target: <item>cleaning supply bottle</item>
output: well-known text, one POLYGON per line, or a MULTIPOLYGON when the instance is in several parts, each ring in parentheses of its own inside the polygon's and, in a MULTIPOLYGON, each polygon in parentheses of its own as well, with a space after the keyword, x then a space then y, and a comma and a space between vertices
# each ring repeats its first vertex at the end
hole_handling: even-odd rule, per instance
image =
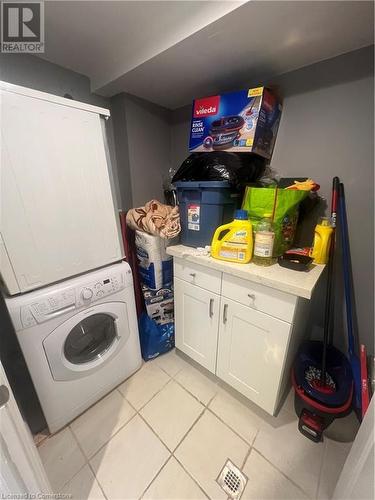
POLYGON ((215 232, 211 245, 211 257, 218 259, 238 263, 247 263, 251 260, 253 247, 252 225, 248 218, 248 212, 245 210, 236 210, 234 216, 234 220, 227 224, 218 227, 215 232))
POLYGON ((309 255, 315 260, 313 262, 316 264, 327 264, 329 259, 329 255, 331 239, 333 231, 333 227, 331 226, 329 218, 325 217, 321 217, 319 222, 316 226, 315 229, 313 247, 309 255))
POLYGON ((272 225, 272 214, 265 214, 263 219, 259 223, 256 230, 255 236, 254 251, 253 262, 258 265, 266 266, 270 265, 274 263, 273 254, 273 248, 274 244, 275 236, 272 225))

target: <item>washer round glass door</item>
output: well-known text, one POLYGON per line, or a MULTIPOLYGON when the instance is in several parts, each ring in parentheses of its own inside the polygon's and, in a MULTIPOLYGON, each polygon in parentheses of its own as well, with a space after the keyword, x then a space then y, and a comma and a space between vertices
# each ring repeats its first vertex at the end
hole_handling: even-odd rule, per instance
POLYGON ((70 363, 79 364, 90 362, 104 354, 112 345, 116 338, 116 331, 115 318, 106 313, 97 313, 82 319, 68 334, 64 344, 64 356, 70 363))
MULTIPOLYGON (((98 304, 89 309, 81 311, 60 324, 43 340, 43 346, 50 371, 54 380, 60 381, 65 380, 72 380, 86 376, 100 369, 123 349, 130 335, 130 327, 127 302, 112 302, 110 303, 98 304)), ((133 326, 136 321, 135 317, 130 317, 133 326)))

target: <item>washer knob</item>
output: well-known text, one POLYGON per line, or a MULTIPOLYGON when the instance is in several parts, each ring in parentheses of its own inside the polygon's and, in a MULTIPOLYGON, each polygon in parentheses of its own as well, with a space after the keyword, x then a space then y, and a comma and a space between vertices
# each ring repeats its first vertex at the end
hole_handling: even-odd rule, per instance
POLYGON ((93 293, 92 289, 88 288, 83 288, 81 292, 81 295, 84 300, 89 300, 93 297, 93 293))

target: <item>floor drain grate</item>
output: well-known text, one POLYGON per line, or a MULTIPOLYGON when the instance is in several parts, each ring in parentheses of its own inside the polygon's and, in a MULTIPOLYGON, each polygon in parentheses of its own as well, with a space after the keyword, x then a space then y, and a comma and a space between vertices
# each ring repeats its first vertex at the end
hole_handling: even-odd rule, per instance
POLYGON ((220 473, 217 479, 217 481, 221 488, 228 494, 230 498, 236 500, 240 499, 247 482, 247 479, 245 475, 228 459, 220 473))

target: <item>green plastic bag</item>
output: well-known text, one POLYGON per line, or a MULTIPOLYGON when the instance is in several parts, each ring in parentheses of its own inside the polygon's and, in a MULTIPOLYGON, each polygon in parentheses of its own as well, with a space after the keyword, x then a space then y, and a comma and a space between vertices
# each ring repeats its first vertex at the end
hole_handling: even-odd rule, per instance
POLYGON ((249 217, 253 225, 253 231, 255 232, 259 222, 265 215, 274 213, 273 223, 275 234, 275 240, 273 252, 273 257, 277 257, 283 254, 286 250, 290 248, 293 242, 298 220, 298 205, 308 196, 309 191, 292 190, 278 189, 274 187, 265 188, 247 187, 243 199, 242 208, 248 211, 249 217))

